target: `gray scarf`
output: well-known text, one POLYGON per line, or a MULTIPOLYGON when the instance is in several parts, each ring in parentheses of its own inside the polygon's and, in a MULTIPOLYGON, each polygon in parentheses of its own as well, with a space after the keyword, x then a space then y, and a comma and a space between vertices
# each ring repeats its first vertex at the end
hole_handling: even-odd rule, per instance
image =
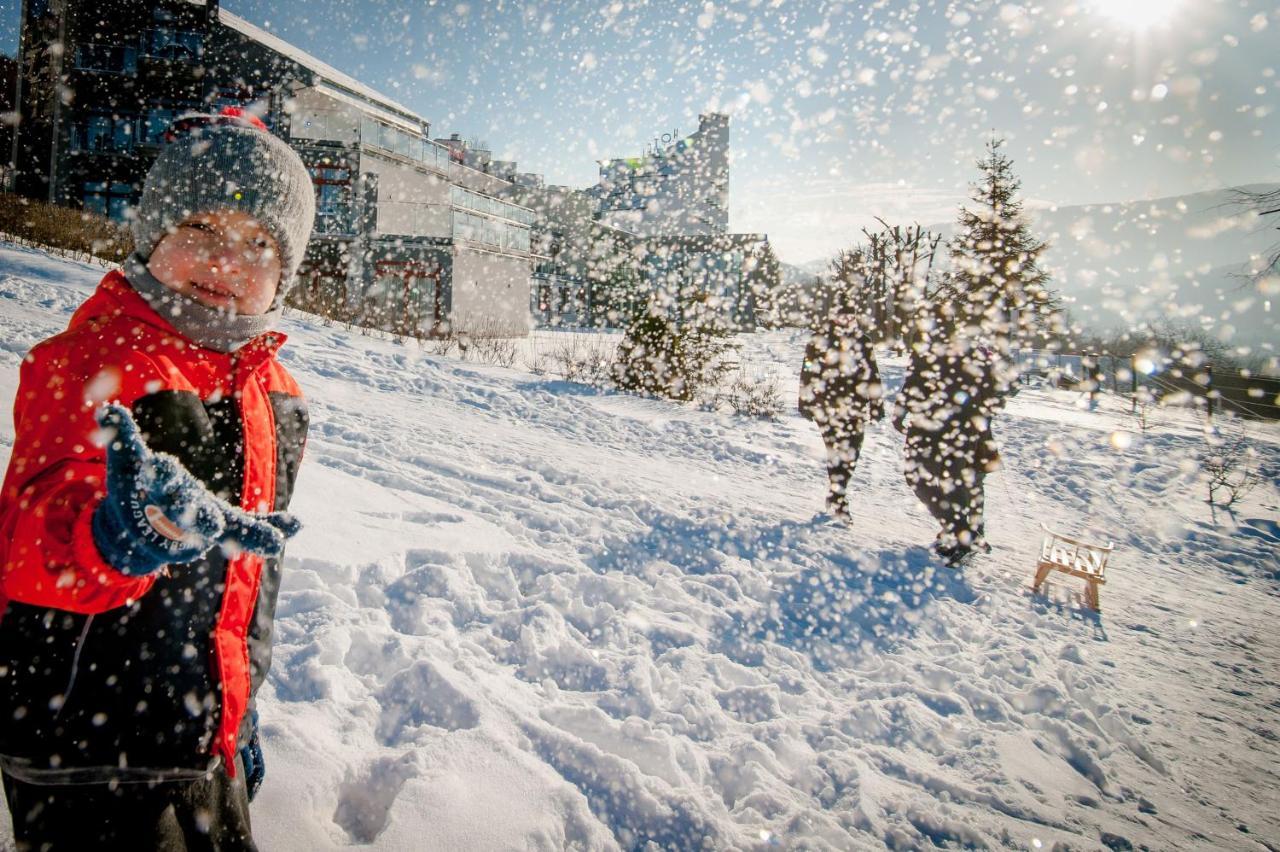
POLYGON ((200 346, 224 353, 233 352, 278 325, 283 311, 282 300, 277 299, 266 313, 259 315, 239 315, 235 311, 209 307, 189 296, 174 291, 154 277, 148 269, 145 261, 135 254, 125 261, 122 271, 130 284, 162 318, 168 322, 181 334, 200 346))

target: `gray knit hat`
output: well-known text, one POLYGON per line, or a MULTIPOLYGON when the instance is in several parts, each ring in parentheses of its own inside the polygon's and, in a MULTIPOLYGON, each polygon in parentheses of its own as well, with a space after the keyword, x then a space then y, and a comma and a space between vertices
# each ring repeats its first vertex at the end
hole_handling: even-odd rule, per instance
POLYGON ((260 121, 237 110, 227 110, 221 115, 190 115, 176 121, 172 140, 166 144, 147 175, 133 228, 136 254, 145 262, 164 235, 193 214, 231 209, 253 216, 278 242, 281 255, 281 278, 273 307, 280 305, 291 287, 312 230, 315 210, 314 190, 310 176, 299 156, 285 142, 270 133, 260 121))

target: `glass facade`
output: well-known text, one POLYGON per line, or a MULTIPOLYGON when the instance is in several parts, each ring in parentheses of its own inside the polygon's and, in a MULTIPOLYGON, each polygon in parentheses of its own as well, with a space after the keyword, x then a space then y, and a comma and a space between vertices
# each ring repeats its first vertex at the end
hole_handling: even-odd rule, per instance
POLYGON ((572 328, 593 326, 591 291, 587 282, 581 278, 541 273, 534 273, 530 295, 530 311, 540 326, 572 328))
POLYGON ((116 153, 131 152, 139 145, 158 146, 163 143, 163 136, 177 117, 188 110, 164 108, 152 108, 142 118, 103 114, 89 115, 70 126, 70 150, 80 152, 112 152, 116 153))
POLYGON ((495 248, 523 252, 530 252, 530 226, 533 221, 533 211, 489 196, 483 195, 456 185, 451 188, 451 199, 453 206, 453 235, 455 239, 467 240, 495 248))
POLYGON ((131 152, 134 147, 137 119, 112 115, 100 114, 89 116, 71 126, 70 147, 72 151, 99 153, 109 153, 131 152))
POLYGON ((337 165, 321 164, 308 167, 316 193, 316 215, 313 229, 315 233, 330 234, 344 234, 353 233, 355 229, 355 211, 352 196, 351 168, 337 165))
POLYGON ((144 55, 153 58, 180 60, 195 60, 203 54, 203 37, 201 33, 174 29, 166 26, 147 31, 143 38, 144 55))
MULTIPOLYGON (((644 260, 642 272, 646 289, 652 292, 666 292, 672 296, 678 319, 683 320, 682 309, 691 295, 704 294, 717 304, 741 306, 748 295, 744 251, 736 248, 726 249, 712 247, 707 249, 691 248, 678 248, 650 253, 644 260)), ((735 321, 739 311, 735 308, 735 321)))
POLYGON ((129 183, 85 182, 83 186, 82 203, 85 209, 119 222, 124 222, 133 197, 134 187, 129 183))
POLYGON ((447 149, 423 137, 365 116, 361 118, 360 135, 361 142, 402 156, 442 172, 447 172, 449 159, 447 149))
POLYGON ((138 135, 140 143, 157 146, 161 144, 165 133, 182 111, 175 109, 167 109, 157 108, 150 109, 141 121, 141 131, 138 135))
POLYGON ((490 196, 483 195, 456 185, 452 187, 452 202, 454 207, 505 219, 524 225, 532 225, 534 220, 533 211, 490 196))
POLYGON ((431 333, 441 322, 444 312, 439 267, 407 262, 382 262, 377 264, 374 280, 364 294, 361 308, 364 319, 397 334, 413 337, 431 333))
POLYGON ((137 49, 131 46, 126 46, 99 44, 83 44, 76 47, 75 66, 80 69, 131 75, 137 72, 137 49))
POLYGON ((455 209, 453 213, 453 238, 474 242, 496 248, 528 253, 530 244, 530 233, 528 227, 502 221, 455 209))

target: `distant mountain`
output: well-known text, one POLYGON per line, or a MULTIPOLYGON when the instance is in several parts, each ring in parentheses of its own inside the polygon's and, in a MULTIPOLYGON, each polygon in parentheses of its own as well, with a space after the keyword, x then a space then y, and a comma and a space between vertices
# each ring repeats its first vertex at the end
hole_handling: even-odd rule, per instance
POLYGON ((806 263, 797 265, 784 262, 780 262, 781 276, 783 285, 807 285, 813 282, 814 278, 826 272, 828 261, 811 261, 806 263))
MULTIPOLYGON (((1280 293, 1274 285, 1267 294, 1251 276, 1252 269, 1280 240, 1277 223, 1261 221, 1239 202, 1239 191, 1269 191, 1280 187, 1272 182, 1157 199, 1030 209, 1027 213, 1036 236, 1051 243, 1043 262, 1053 276, 1052 287, 1061 293, 1074 320, 1092 331, 1116 330, 1165 321, 1199 327, 1233 344, 1252 347, 1280 344, 1280 293)), ((826 273, 829 260, 817 260, 799 265, 782 263, 783 281, 809 292, 814 275, 826 273)), ((949 239, 954 231, 954 222, 932 225, 929 229, 949 239)))
MULTIPOLYGON (((1237 190, 1268 191, 1280 184, 1258 184, 1159 199, 1028 210, 1035 234, 1051 244, 1043 263, 1053 275, 1052 286, 1064 296, 1073 318, 1092 330, 1115 330, 1163 320, 1200 327, 1235 345, 1280 344, 1280 305, 1273 304, 1250 277, 1254 267, 1280 239, 1280 232, 1270 228, 1240 204, 1237 190)), ((932 228, 950 237, 955 225, 949 223, 932 228)))

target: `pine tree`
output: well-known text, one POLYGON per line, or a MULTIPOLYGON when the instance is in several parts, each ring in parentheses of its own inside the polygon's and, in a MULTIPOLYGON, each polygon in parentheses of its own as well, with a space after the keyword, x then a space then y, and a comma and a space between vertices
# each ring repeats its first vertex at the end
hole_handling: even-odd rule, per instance
POLYGON ((685 345, 677 326, 655 302, 636 312, 628 326, 613 368, 614 382, 620 390, 648 395, 679 399, 691 399, 682 378, 687 372, 685 345))
POLYGON ((1048 245, 1034 236, 1023 216, 1023 201, 1017 196, 1022 184, 1013 172, 1013 162, 1000 151, 1005 141, 994 137, 987 145, 987 155, 977 163, 982 177, 970 187, 973 206, 961 207, 957 235, 950 244, 953 272, 945 295, 955 300, 954 313, 957 321, 1002 346, 1027 345, 1033 335, 1049 332, 1055 325, 1060 303, 1048 286, 1050 276, 1037 264, 1048 245))
POLYGON ((731 359, 737 345, 732 338, 732 330, 725 321, 718 307, 703 293, 696 293, 679 305, 681 317, 678 321, 670 315, 670 305, 660 298, 654 298, 633 317, 619 346, 613 373, 614 384, 621 390, 683 401, 694 400, 701 391, 715 388, 735 365, 731 359))

